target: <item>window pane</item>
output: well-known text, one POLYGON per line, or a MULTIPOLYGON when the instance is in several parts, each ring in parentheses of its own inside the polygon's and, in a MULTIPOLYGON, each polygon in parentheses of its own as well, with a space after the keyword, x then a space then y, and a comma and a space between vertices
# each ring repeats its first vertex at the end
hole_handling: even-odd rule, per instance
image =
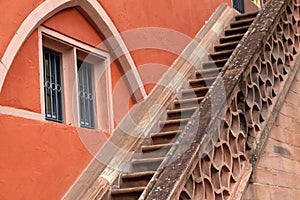
POLYGON ((80 118, 80 126, 82 127, 93 128, 95 127, 94 116, 94 99, 93 86, 92 71, 92 65, 88 63, 77 60, 78 72, 78 87, 80 118))
POLYGON ((61 55, 55 52, 44 48, 43 50, 44 60, 43 58, 44 66, 44 83, 45 105, 45 116, 47 120, 62 122, 62 98, 61 75, 60 71, 61 65, 61 55))

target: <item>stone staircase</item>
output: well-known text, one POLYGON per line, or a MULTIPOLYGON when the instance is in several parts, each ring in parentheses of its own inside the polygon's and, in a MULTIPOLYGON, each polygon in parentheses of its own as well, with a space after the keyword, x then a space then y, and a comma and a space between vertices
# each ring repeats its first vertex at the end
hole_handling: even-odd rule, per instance
POLYGON ((190 119, 216 79, 223 67, 257 15, 257 13, 255 12, 235 16, 229 26, 223 32, 218 44, 214 45, 214 51, 209 53, 209 60, 203 63, 199 70, 195 71, 188 81, 190 86, 182 89, 179 97, 171 103, 166 113, 167 117, 165 121, 159 122, 159 132, 151 134, 150 142, 145 143, 137 152, 141 152, 131 160, 126 167, 125 173, 121 173, 111 189, 110 194, 110 198, 113 200, 125 200, 138 199, 146 188, 148 183, 154 175, 157 169, 164 159, 170 148, 176 145, 176 139, 190 119))
POLYGON ((235 16, 236 12, 226 5, 221 5, 197 34, 193 41, 188 45, 145 100, 134 106, 116 129, 109 140, 99 152, 63 199, 93 200, 98 199, 162 199, 166 200, 181 199, 247 199, 244 195, 260 157, 271 129, 274 125, 276 118, 300 66, 300 0, 271 0, 258 12, 235 16))

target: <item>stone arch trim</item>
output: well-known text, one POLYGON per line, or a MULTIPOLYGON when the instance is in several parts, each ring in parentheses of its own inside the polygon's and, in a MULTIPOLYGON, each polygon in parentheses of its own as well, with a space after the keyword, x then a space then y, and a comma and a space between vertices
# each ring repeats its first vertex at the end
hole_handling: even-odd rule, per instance
POLYGON ((36 28, 52 16, 66 8, 77 7, 103 38, 106 39, 106 43, 114 57, 116 57, 125 75, 129 90, 133 95, 135 101, 138 102, 142 100, 147 96, 141 79, 131 56, 125 44, 115 26, 101 5, 95 0, 87 0, 83 1, 79 0, 47 0, 34 9, 26 18, 16 32, 5 51, 0 63, 0 92, 1 92, 6 76, 18 52, 25 41, 36 28), (126 72, 130 72, 134 75, 126 78, 126 72))

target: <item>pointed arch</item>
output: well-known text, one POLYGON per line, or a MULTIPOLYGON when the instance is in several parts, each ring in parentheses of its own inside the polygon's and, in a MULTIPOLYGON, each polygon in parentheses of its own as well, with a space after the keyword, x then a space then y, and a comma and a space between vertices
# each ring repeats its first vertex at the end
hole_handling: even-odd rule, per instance
POLYGON ((41 4, 30 13, 23 22, 13 37, 5 51, 0 63, 0 92, 1 92, 6 76, 15 57, 23 44, 33 31, 37 28, 44 22, 51 17, 64 9, 72 7, 77 7, 80 11, 92 25, 95 29, 105 40, 105 44, 109 47, 110 51, 120 64, 125 76, 129 90, 137 103, 146 97, 146 93, 141 79, 130 54, 125 44, 113 23, 101 5, 95 0, 87 0, 83 1, 79 0, 47 0, 41 4), (131 71, 132 76, 126 78, 126 72, 131 71))

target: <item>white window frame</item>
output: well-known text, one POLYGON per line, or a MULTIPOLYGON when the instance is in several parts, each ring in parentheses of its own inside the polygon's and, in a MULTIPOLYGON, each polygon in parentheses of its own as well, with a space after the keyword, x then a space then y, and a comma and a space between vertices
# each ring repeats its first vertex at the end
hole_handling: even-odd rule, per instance
POLYGON ((105 132, 111 133, 114 128, 113 113, 112 87, 110 63, 110 56, 108 52, 86 44, 50 29, 43 26, 40 26, 38 30, 39 36, 39 55, 40 77, 40 91, 41 113, 45 115, 44 84, 43 76, 44 72, 43 65, 43 47, 53 50, 57 52, 61 53, 61 70, 63 94, 62 102, 63 100, 63 123, 75 126, 80 128, 79 103, 78 95, 77 60, 78 58, 93 65, 94 76, 93 77, 94 81, 95 106, 94 104, 95 112, 94 114, 95 118, 95 128, 105 132))

